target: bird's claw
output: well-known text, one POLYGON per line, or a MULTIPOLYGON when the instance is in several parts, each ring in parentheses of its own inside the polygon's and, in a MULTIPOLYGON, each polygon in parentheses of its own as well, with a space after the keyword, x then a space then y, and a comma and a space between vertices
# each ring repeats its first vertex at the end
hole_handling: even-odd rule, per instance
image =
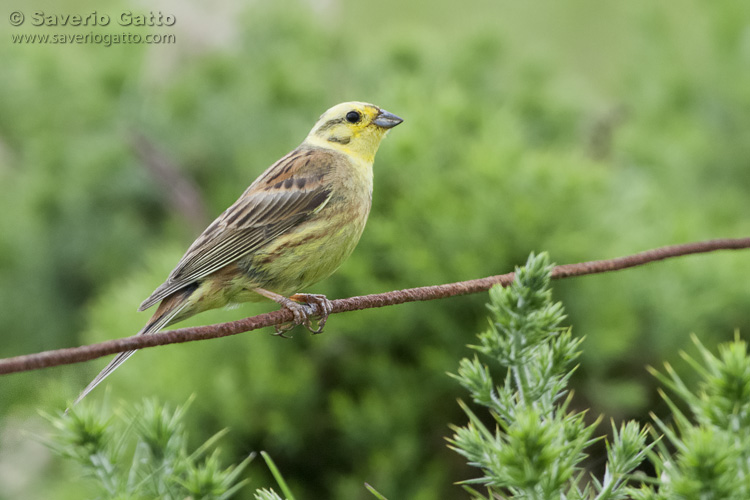
POLYGON ((304 312, 308 313, 302 323, 311 333, 316 334, 322 333, 324 327, 330 314, 333 310, 333 306, 330 300, 325 295, 319 294, 295 294, 289 298, 295 301, 304 303, 307 307, 304 312), (309 305, 317 305, 319 311, 317 324, 317 328, 313 328, 310 318, 309 309, 309 305))
POLYGON ((297 326, 295 323, 286 323, 279 325, 275 325, 275 331, 274 335, 282 338, 289 339, 293 337, 284 334, 297 326))
POLYGON ((304 325, 311 333, 316 334, 321 333, 329 315, 332 311, 332 304, 324 295, 318 294, 296 294, 283 302, 282 306, 290 310, 293 315, 294 321, 275 326, 275 335, 285 338, 289 338, 284 334, 298 325, 304 325), (311 319, 313 312, 311 305, 317 305, 319 310, 317 328, 313 327, 311 319))

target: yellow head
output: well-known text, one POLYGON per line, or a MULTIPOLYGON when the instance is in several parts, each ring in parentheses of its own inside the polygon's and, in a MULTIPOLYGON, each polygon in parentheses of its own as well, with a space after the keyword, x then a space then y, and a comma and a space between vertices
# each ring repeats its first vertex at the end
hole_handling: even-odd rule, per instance
POLYGON ((390 129, 401 123, 402 119, 374 105, 361 102, 345 102, 337 105, 329 109, 322 115, 305 140, 308 144, 340 151, 370 163, 372 162, 382 139, 390 129))

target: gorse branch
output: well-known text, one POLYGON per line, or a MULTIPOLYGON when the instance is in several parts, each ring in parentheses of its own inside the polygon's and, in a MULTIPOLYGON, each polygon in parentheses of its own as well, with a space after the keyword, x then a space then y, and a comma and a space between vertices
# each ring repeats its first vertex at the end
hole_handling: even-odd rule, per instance
POLYGON ((468 417, 468 422, 462 427, 451 426, 455 434, 448 439, 449 447, 466 458, 468 464, 481 469, 481 476, 464 483, 486 486, 489 496, 472 493, 473 500, 503 498, 514 499, 623 500, 627 479, 645 458, 652 445, 646 445, 647 433, 635 421, 613 428, 613 440, 607 444, 607 465, 603 480, 587 480, 582 465, 589 447, 599 439, 593 435, 599 420, 586 422, 585 414, 570 407, 569 381, 583 340, 573 336, 570 328, 561 326, 565 315, 562 303, 553 301, 550 283, 553 268, 546 253, 535 255, 531 253, 525 266, 517 269, 513 285, 506 287, 494 286, 489 292, 491 318, 487 329, 478 335, 479 343, 470 347, 484 356, 462 359, 454 378, 470 393, 479 410, 485 407, 494 424, 490 426, 463 402, 459 403, 468 417), (507 374, 504 379, 494 380, 489 365, 498 367, 507 374))
MULTIPOLYGON (((207 326, 183 328, 146 335, 116 339, 94 344, 48 351, 8 358, 0 359, 0 375, 81 362, 116 353, 162 345, 230 336, 292 321, 294 315, 287 308, 235 321, 207 326)), ((418 301, 424 301, 488 291, 494 285, 508 286, 514 279, 513 272, 478 279, 447 284, 399 290, 383 293, 333 300, 331 314, 393 305, 418 301)), ((750 238, 720 239, 662 247, 623 257, 556 266, 552 272, 551 279, 556 279, 615 271, 670 258, 719 250, 743 249, 750 248, 750 238)), ((312 313, 318 313, 318 305, 310 305, 312 313)))
MULTIPOLYGON (((218 432, 194 449, 190 447, 190 439, 185 425, 188 408, 193 398, 175 408, 152 399, 130 406, 121 406, 114 412, 89 405, 79 405, 70 415, 42 413, 56 431, 44 441, 53 452, 78 464, 81 478, 89 478, 99 498, 119 499, 156 498, 163 500, 179 500, 190 498, 228 500, 249 481, 241 477, 256 453, 252 453, 240 462, 225 468, 221 464, 216 442, 227 433, 227 429, 218 432)), ((76 498, 90 498, 85 485, 81 484, 76 498)))

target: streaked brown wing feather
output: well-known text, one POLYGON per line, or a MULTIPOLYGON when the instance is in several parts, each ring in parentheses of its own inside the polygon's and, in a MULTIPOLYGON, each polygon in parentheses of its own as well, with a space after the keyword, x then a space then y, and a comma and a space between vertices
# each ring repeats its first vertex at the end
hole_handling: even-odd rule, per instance
POLYGON ((152 293, 138 308, 143 311, 178 290, 212 273, 245 255, 258 249, 267 242, 293 228, 327 203, 331 195, 331 186, 328 174, 337 158, 334 152, 311 149, 297 149, 274 164, 251 185, 240 198, 212 223, 193 243, 165 282, 152 293))
POLYGON ((270 195, 262 192, 241 200, 230 213, 236 210, 241 216, 232 224, 225 225, 219 224, 219 228, 200 238, 191 247, 170 276, 171 281, 178 277, 188 282, 206 275, 225 265, 244 254, 257 248, 265 242, 293 227, 307 217, 328 199, 330 189, 320 188, 315 191, 274 193, 270 195), (263 202, 259 207, 258 200, 263 202))

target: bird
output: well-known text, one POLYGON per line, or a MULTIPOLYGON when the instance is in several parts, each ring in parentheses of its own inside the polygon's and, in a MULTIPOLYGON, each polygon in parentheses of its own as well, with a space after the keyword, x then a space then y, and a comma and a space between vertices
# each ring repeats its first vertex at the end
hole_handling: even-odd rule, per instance
MULTIPOLYGON (((353 251, 362 234, 371 208, 374 158, 382 140, 392 128, 403 122, 401 118, 373 104, 354 101, 336 105, 324 112, 301 144, 269 167, 244 191, 242 195, 199 235, 166 279, 139 307, 140 312, 158 304, 155 313, 137 335, 153 334, 170 325, 207 310, 245 302, 256 302, 269 299, 292 311, 293 323, 276 327, 276 333, 283 336, 285 331, 301 324, 313 333, 320 333, 331 310, 331 303, 324 295, 297 293, 332 274, 353 251), (319 316, 317 329, 312 326, 309 304, 317 304, 319 316)), ((118 367, 134 354, 135 350, 119 353, 85 388, 70 407, 76 405, 118 367)))

